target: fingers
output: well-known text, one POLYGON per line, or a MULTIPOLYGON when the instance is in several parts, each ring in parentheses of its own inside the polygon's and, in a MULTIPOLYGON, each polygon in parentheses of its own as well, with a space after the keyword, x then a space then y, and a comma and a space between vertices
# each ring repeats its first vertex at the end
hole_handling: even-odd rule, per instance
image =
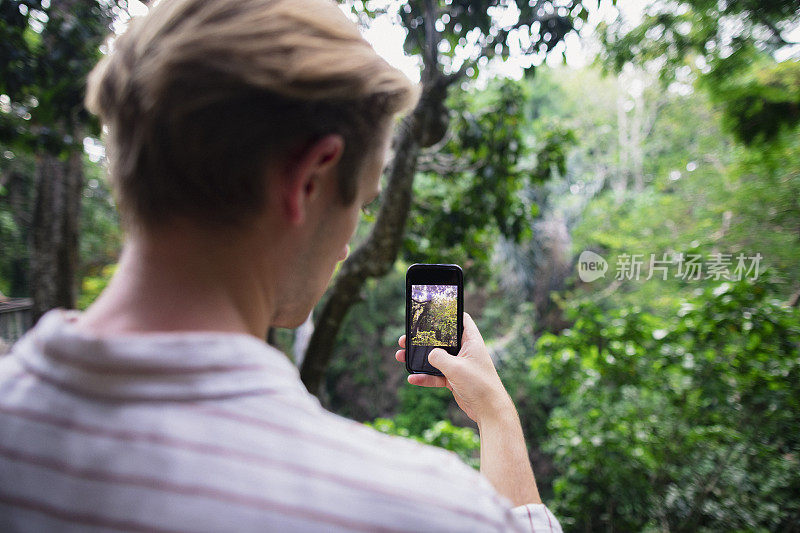
POLYGON ((398 340, 398 345, 402 348, 395 353, 395 357, 397 361, 402 363, 405 362, 406 352, 405 347, 406 349, 406 335, 402 335, 398 340))
POLYGON ((464 312, 463 315, 463 326, 464 330, 463 335, 463 341, 473 340, 478 340, 482 341, 482 337, 473 319, 468 313, 464 312))
POLYGON ((444 374, 448 375, 452 366, 455 362, 455 358, 443 349, 439 348, 434 348, 428 355, 428 362, 444 374))
POLYGON ((412 374, 408 376, 408 381, 410 384, 424 387, 447 387, 447 381, 445 377, 425 374, 412 374))

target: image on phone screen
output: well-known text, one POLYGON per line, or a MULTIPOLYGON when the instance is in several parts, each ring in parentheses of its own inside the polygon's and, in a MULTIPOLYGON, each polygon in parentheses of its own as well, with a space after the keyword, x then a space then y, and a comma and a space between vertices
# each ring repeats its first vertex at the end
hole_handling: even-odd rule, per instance
POLYGON ((444 347, 457 347, 458 343, 457 327, 458 311, 457 299, 458 295, 457 285, 412 285, 411 302, 411 344, 415 346, 444 347))

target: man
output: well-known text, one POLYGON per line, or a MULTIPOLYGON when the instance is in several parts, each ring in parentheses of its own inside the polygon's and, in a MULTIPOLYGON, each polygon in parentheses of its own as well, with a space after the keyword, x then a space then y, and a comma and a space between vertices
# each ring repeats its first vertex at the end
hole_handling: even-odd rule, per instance
POLYGON ((325 0, 162 0, 144 19, 134 21, 89 78, 86 104, 107 126, 110 175, 128 236, 117 272, 105 291, 85 313, 52 310, 0 364, 0 531, 332 531, 560 531, 558 523, 540 502, 515 408, 500 381, 474 322, 465 314, 463 349, 457 358, 436 350, 430 359, 447 377, 413 375, 408 381, 419 386, 447 386, 481 431, 481 474, 449 452, 375 431, 325 411, 300 383, 297 370, 283 354, 261 342, 269 326, 298 327, 321 296, 356 227, 361 207, 376 197, 395 115, 415 105, 418 89, 377 55, 335 5, 325 0))

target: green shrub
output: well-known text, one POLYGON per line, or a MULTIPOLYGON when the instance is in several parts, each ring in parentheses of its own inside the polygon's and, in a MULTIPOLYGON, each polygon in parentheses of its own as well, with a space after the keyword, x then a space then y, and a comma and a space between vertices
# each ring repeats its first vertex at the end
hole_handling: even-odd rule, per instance
POLYGON ((589 303, 571 311, 575 326, 557 336, 548 334, 540 339, 536 356, 529 360, 529 394, 557 399, 550 413, 544 449, 552 455, 557 472, 553 485, 555 510, 567 528, 588 529, 698 531, 787 531, 798 527, 800 483, 800 312, 771 297, 768 282, 739 282, 708 286, 692 299, 684 302, 678 315, 665 320, 629 309, 606 312, 589 303))

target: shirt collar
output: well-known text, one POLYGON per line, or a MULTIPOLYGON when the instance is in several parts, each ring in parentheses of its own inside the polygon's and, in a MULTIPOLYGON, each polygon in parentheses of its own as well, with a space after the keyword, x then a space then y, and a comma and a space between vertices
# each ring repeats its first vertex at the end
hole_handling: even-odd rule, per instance
POLYGON ((193 400, 267 394, 289 395, 317 404, 316 399, 307 392, 300 379, 298 370, 283 353, 259 339, 248 334, 219 332, 179 332, 128 334, 105 337, 79 331, 74 324, 80 315, 77 311, 53 310, 44 315, 35 327, 19 340, 12 351, 28 372, 53 385, 74 393, 110 400, 193 400))

